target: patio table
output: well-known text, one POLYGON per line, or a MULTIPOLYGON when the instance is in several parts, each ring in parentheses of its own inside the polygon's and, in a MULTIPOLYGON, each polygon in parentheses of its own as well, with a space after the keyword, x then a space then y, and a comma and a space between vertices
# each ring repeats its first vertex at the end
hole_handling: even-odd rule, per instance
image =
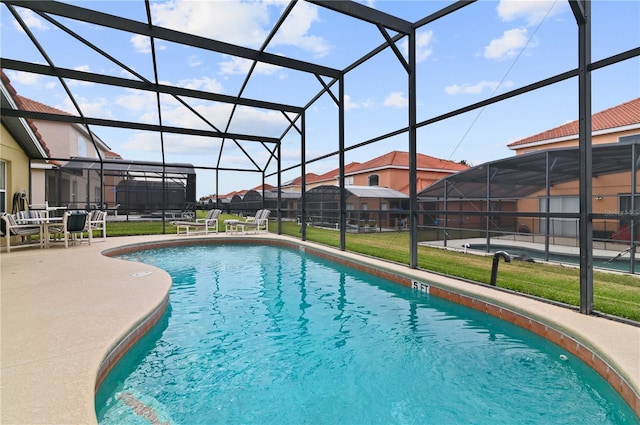
POLYGON ((19 224, 24 224, 26 225, 33 224, 34 227, 39 225, 40 229, 40 243, 41 247, 48 248, 49 246, 49 227, 52 225, 60 225, 63 221, 63 217, 47 217, 45 218, 24 218, 19 220, 19 224))
POLYGON ((242 233, 245 233, 245 222, 239 220, 233 219, 229 220, 225 220, 224 222, 225 226, 225 233, 234 233, 240 231, 242 231, 242 233))

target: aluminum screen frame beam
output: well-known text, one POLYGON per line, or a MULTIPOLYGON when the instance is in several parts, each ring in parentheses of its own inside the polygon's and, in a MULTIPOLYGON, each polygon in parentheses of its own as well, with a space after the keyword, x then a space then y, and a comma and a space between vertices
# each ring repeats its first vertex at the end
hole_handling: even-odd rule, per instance
POLYGON ((592 102, 591 71, 590 67, 591 61, 591 4, 589 0, 570 0, 569 2, 578 26, 578 63, 579 73, 578 77, 579 99, 578 103, 579 113, 579 150, 578 154, 580 163, 579 203, 580 207, 579 232, 580 269, 580 313, 589 315, 593 313, 594 307, 593 272, 593 240, 592 195, 592 102))
POLYGON ((53 68, 47 65, 26 62, 2 57, 0 60, 4 69, 8 69, 55 77, 59 76, 64 78, 125 88, 154 92, 171 95, 188 97, 216 102, 229 103, 258 108, 275 110, 299 114, 303 112, 304 108, 295 106, 234 96, 218 94, 209 92, 141 81, 77 70, 59 67, 53 68))
POLYGON ((189 46, 266 63, 304 72, 319 74, 335 78, 339 77, 340 71, 332 68, 259 51, 191 34, 156 26, 149 26, 148 24, 114 15, 51 0, 3 0, 3 3, 10 4, 32 10, 64 17, 83 22, 90 23, 135 34, 142 35, 189 46))
POLYGON ((406 35, 411 34, 414 30, 412 23, 397 17, 369 7, 353 1, 319 0, 306 0, 308 2, 345 15, 376 25, 380 24, 387 28, 406 35))

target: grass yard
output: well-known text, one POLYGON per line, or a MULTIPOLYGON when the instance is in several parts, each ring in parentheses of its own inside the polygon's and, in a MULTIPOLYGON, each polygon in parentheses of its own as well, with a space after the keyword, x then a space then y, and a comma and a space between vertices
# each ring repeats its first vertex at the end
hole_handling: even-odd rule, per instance
MULTIPOLYGON (((579 292, 580 282, 579 269, 557 265, 513 261, 509 263, 500 262, 497 283, 500 287, 575 306, 579 305, 580 296, 579 292)), ((594 272, 594 306, 597 311, 629 319, 640 322, 640 277, 616 273, 594 272)), ((418 264, 420 268, 489 285, 492 265, 492 256, 484 256, 448 251, 436 248, 418 246, 418 264)), ((383 232, 381 233, 352 233, 346 235, 346 250, 355 252, 403 264, 409 264, 409 232, 383 232)), ((162 222, 107 222, 107 232, 108 236, 121 236, 163 233, 162 222)), ((334 247, 339 247, 340 235, 338 231, 307 226, 307 240, 334 247)), ((282 222, 282 233, 300 238, 300 226, 293 222, 282 222)), ((238 219, 234 215, 222 214, 220 218, 219 232, 224 232, 224 219, 238 219)), ((166 221, 165 233, 176 233, 176 228, 166 221)), ((277 232, 277 223, 270 221, 270 232, 277 232)), ((198 211, 198 218, 205 218, 206 211, 198 211)))

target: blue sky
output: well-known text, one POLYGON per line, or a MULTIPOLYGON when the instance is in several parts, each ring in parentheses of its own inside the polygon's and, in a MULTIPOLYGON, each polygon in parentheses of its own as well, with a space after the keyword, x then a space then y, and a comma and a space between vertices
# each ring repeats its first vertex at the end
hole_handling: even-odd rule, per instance
MULTIPOLYGON (((577 67, 577 27, 567 1, 532 1, 479 1, 418 30, 417 104, 418 122, 577 67)), ((578 118, 577 79, 573 79, 420 129, 418 133, 418 152, 437 157, 476 164, 513 155, 506 144, 578 118)), ((377 28, 300 0, 277 37, 269 45, 265 51, 342 70, 385 41, 377 28)), ((346 111, 344 123, 347 147, 407 126, 407 74, 389 48, 345 76, 346 111)), ((78 42, 53 25, 25 9, 17 8, 56 66, 136 79, 131 70, 151 81, 155 80, 148 38, 60 18, 60 22, 130 67, 127 71, 78 42)), ((153 24, 258 49, 288 3, 276 1, 172 1, 152 2, 153 24)), ((163 83, 237 96, 251 62, 157 40, 158 78, 163 83)), ((594 61, 640 46, 640 1, 592 1, 592 57, 594 61)), ((71 81, 67 82, 85 116, 139 122, 158 123, 155 95, 71 81)), ((297 106, 305 106, 322 88, 315 76, 269 65, 258 65, 242 96, 297 106)), ((593 72, 593 113, 640 96, 640 58, 593 72)), ((325 94, 309 110, 306 117, 307 159, 338 150, 338 112, 333 100, 325 94)), ((125 159, 161 161, 159 134, 92 126, 92 130, 125 159)), ((210 123, 224 131, 230 112, 230 105, 183 99, 209 121, 209 125, 173 99, 163 97, 162 120, 168 125, 210 129, 210 123)), ((166 161, 215 167, 221 141, 209 138, 165 135, 166 161)), ((71 113, 77 113, 61 85, 53 78, 6 71, 19 94, 71 113)), ((279 137, 289 123, 279 112, 242 107, 228 130, 232 132, 279 137)), ((4 4, 1 10, 1 57, 45 63, 4 4)), ((371 1, 364 4, 413 22, 452 3, 439 1, 371 1)), ((76 5, 145 22, 146 14, 143 0, 70 2, 76 5)), ((345 160, 362 162, 392 150, 409 150, 406 134, 348 152, 345 160)), ((220 172, 220 194, 261 184, 261 174, 220 172)), ((220 166, 251 169, 252 164, 233 142, 226 141, 220 166)), ((293 131, 283 139, 283 167, 300 163, 300 137, 293 131)), ((197 197, 215 193, 215 172, 198 171, 197 197)), ((268 159, 268 151, 260 144, 242 141, 241 145, 260 165, 268 159)), ((310 164, 306 171, 320 173, 338 167, 338 157, 310 164)), ((284 181, 299 176, 299 169, 284 174, 284 181)), ((407 44, 403 39, 397 44, 404 53, 407 44)), ((276 185, 275 177, 266 182, 276 185)))

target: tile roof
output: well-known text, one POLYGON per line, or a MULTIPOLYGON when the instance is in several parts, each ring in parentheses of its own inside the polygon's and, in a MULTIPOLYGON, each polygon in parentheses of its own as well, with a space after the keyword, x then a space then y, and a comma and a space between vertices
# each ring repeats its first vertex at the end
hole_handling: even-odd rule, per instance
POLYGON ((103 154, 106 159, 123 159, 121 155, 115 152, 111 151, 105 151, 103 154))
MULTIPOLYGON (((264 184, 264 189, 265 191, 269 191, 276 188, 276 187, 269 184, 264 184)), ((263 185, 259 185, 251 189, 250 190, 258 191, 259 192, 263 190, 263 185)))
POLYGON ((18 104, 19 109, 27 111, 53 114, 62 115, 66 115, 71 116, 71 114, 56 108, 46 105, 42 103, 25 97, 20 95, 16 95, 16 100, 18 104))
MULTIPOLYGON (((296 186, 301 185, 302 179, 302 177, 300 176, 293 179, 290 181, 283 183, 283 186, 296 186)), ((309 179, 311 175, 312 176, 317 176, 316 174, 312 173, 307 173, 306 178, 309 179)))
MULTIPOLYGON (((4 85, 7 89, 10 95, 14 100, 18 108, 25 110, 23 103, 23 97, 17 94, 17 92, 10 82, 10 80, 4 71, 0 71, 0 77, 4 85)), ((42 147, 48 156, 50 156, 50 151, 48 147, 34 122, 30 119, 25 119, 25 120, 33 132, 36 137, 37 141, 42 147)), ((56 163, 58 162, 52 161, 50 162, 58 164, 56 163)))
MULTIPOLYGON (((640 98, 635 99, 627 102, 599 112, 592 115, 592 130, 593 132, 617 128, 640 123, 640 98)), ((538 142, 571 136, 577 136, 579 132, 577 120, 571 122, 535 135, 513 142, 507 145, 509 148, 530 143, 538 142)))
MULTIPOLYGON (((368 170, 384 168, 409 168, 409 153, 404 151, 392 151, 388 153, 360 164, 354 167, 348 172, 354 174, 368 170)), ((470 168, 466 165, 447 160, 437 158, 427 155, 417 153, 417 169, 443 170, 450 171, 461 171, 470 168)))
MULTIPOLYGON (((335 179, 339 177, 339 168, 336 168, 320 175, 307 176, 307 183, 326 181, 335 179)), ((357 162, 352 162, 345 165, 345 175, 349 173, 356 168, 361 164, 357 162)))

